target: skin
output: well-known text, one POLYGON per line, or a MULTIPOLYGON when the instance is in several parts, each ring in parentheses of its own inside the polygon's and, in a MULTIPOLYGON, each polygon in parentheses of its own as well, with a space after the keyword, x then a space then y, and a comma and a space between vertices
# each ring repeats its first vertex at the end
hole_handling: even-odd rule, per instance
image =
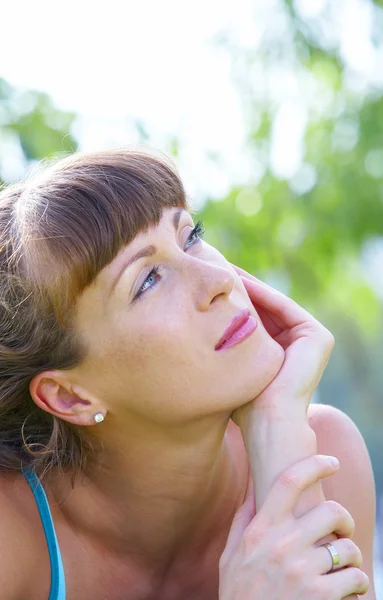
POLYGON ((166 209, 159 225, 136 237, 99 275, 94 284, 85 290, 77 303, 76 328, 89 349, 88 359, 74 369, 66 371, 47 371, 36 376, 30 386, 32 398, 43 409, 78 426, 104 449, 102 457, 89 469, 83 482, 72 492, 65 478, 52 478, 49 486, 65 517, 79 536, 83 536, 95 546, 107 546, 108 551, 133 562, 137 575, 159 583, 172 578, 173 573, 183 572, 222 545, 222 539, 243 499, 248 485, 248 466, 244 460, 238 470, 238 433, 227 427, 232 411, 258 395, 274 378, 282 365, 284 352, 264 328, 238 274, 215 248, 197 239, 187 240, 193 226, 192 216, 183 210, 176 233, 173 227, 173 216, 180 209, 166 209), (230 321, 245 307, 258 320, 258 327, 248 339, 228 351, 216 352, 215 346, 230 321), (134 253, 149 243, 157 246, 159 253, 124 268, 134 253), (159 263, 162 267, 159 277, 146 282, 144 295, 133 303, 133 297, 143 283, 153 265, 159 263), (103 423, 95 425, 92 418, 97 411, 106 415, 103 423))
MULTIPOLYGON (((296 517, 303 515, 326 500, 334 500, 347 509, 354 520, 354 531, 350 535, 358 549, 359 557, 353 566, 361 568, 370 580, 369 590, 362 588, 368 600, 375 599, 372 562, 375 519, 375 489, 372 468, 364 440, 354 423, 342 412, 330 406, 317 406, 309 404, 329 359, 334 343, 333 335, 316 319, 291 299, 239 268, 233 265, 242 278, 251 299, 270 335, 279 342, 285 351, 285 360, 275 379, 255 400, 233 412, 232 418, 240 425, 250 464, 253 481, 257 483, 254 490, 256 506, 261 507, 276 477, 291 465, 303 458, 317 453, 332 454, 341 461, 341 477, 335 479, 336 483, 318 482, 307 489, 301 494, 294 511, 296 517), (360 483, 356 494, 354 481, 360 483)), ((337 535, 333 533, 316 542, 318 550, 324 552, 320 547, 324 542, 337 543, 337 535)), ((335 584, 335 574, 333 578, 322 582, 323 586, 335 584)), ((353 593, 347 600, 358 597, 353 593)))
MULTIPOLYGON (((67 478, 51 476, 47 490, 64 559, 70 597, 85 598, 91 592, 85 583, 87 562, 92 563, 91 580, 101 599, 103 587, 110 600, 124 597, 133 584, 141 585, 141 592, 131 598, 173 599, 185 594, 185 580, 204 581, 203 593, 196 593, 201 600, 210 599, 217 593, 216 570, 233 518, 253 481, 257 479, 257 498, 266 496, 270 478, 292 462, 316 451, 316 441, 310 436, 309 449, 305 441, 307 418, 298 422, 301 439, 288 459, 279 440, 263 462, 250 464, 246 453, 253 443, 256 448, 256 427, 239 429, 230 419, 232 412, 260 396, 280 372, 286 353, 264 327, 238 273, 217 250, 202 241, 186 242, 193 225, 191 216, 183 211, 176 234, 171 220, 178 209, 165 210, 159 226, 141 234, 108 265, 77 302, 76 327, 89 349, 88 359, 71 371, 47 371, 36 376, 30 386, 33 399, 42 409, 83 428, 83 432, 103 448, 103 453, 72 492, 67 478), (246 307, 259 322, 256 331, 244 342, 222 353, 213 348, 233 316, 246 307), (158 246, 158 254, 125 268, 130 257, 149 242, 158 246), (133 295, 141 287, 154 263, 163 265, 159 276, 146 281, 144 297, 133 303, 133 295), (106 575, 112 571, 113 591, 118 580, 126 593, 113 595, 106 575), (106 417, 102 424, 94 425, 93 414, 101 411, 106 417), (81 574, 74 587, 75 571, 81 574), (98 568, 103 572, 98 582, 98 568)), ((340 501, 354 516, 360 540, 354 539, 370 560, 373 519, 366 523, 366 509, 371 509, 371 479, 366 479, 367 494, 358 505, 350 507, 356 459, 349 450, 344 457, 343 478, 338 486, 324 487, 326 498, 340 501)), ((337 433, 330 436, 328 426, 335 419, 331 409, 312 421, 317 407, 309 407, 310 432, 319 433, 318 452, 337 455, 343 422, 337 422, 337 433)), ((355 434, 346 428, 342 439, 361 456, 360 472, 370 469, 368 458, 355 443, 355 434)), ((297 423, 286 420, 282 428, 286 439, 297 440, 297 423)))
POLYGON ((373 563, 374 537, 376 517, 376 495, 373 471, 367 447, 361 433, 351 418, 341 411, 330 405, 310 405, 308 412, 309 423, 316 436, 318 452, 335 456, 339 459, 340 469, 334 476, 323 480, 322 485, 325 498, 336 501, 347 509, 354 519, 355 529, 352 539, 361 551, 363 559, 362 568, 369 578, 370 585, 367 593, 363 596, 363 600, 376 600, 373 563))

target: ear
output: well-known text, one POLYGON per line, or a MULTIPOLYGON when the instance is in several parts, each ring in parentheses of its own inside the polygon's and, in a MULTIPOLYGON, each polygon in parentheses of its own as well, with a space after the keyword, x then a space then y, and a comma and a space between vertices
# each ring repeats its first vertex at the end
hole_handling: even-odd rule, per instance
POLYGON ((105 416, 106 410, 99 400, 82 387, 72 382, 70 378, 70 372, 52 370, 42 372, 38 374, 31 380, 29 388, 31 396, 34 401, 41 409, 62 419, 77 425, 95 425, 93 414, 100 412, 105 416))

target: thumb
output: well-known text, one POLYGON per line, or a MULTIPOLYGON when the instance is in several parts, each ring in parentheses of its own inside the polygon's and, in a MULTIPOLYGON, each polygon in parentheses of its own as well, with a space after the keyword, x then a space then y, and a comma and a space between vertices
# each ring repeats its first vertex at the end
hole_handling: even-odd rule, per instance
POLYGON ((250 482, 245 501, 235 514, 229 533, 226 545, 223 553, 221 557, 222 560, 229 559, 239 545, 245 531, 255 516, 255 496, 252 481, 250 482))

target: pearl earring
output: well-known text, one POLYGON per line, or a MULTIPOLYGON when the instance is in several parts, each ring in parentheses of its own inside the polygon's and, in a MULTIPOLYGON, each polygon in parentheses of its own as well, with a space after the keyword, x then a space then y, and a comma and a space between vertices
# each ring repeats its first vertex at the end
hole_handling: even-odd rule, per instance
POLYGON ((93 415, 93 417, 95 422, 98 423, 102 422, 104 419, 104 415, 100 412, 98 412, 93 415))

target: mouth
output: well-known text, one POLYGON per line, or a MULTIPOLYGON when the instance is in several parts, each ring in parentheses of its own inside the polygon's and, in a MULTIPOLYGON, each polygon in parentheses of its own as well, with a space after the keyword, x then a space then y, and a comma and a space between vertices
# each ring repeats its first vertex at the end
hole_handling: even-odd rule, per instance
POLYGON ((216 345, 214 350, 219 351, 237 344, 243 341, 252 334, 257 327, 258 324, 256 319, 251 315, 249 309, 246 308, 241 311, 234 317, 216 345))

